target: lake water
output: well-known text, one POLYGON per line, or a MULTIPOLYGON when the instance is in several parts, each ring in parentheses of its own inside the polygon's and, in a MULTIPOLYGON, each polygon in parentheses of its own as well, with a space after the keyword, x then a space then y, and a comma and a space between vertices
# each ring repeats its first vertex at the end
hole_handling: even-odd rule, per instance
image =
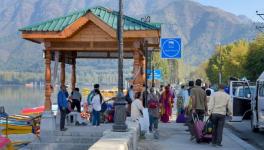
MULTIPOLYGON (((0 106, 4 106, 5 107, 5 111, 9 114, 19 114, 22 109, 25 108, 29 108, 36 107, 40 106, 44 104, 44 87, 37 87, 31 88, 23 86, 0 86, 0 106)), ((52 102, 54 103, 56 102, 57 90, 52 94, 52 102)))
POLYGON ((29 88, 22 86, 0 86, 0 106, 4 106, 5 107, 5 111, 9 114, 18 114, 23 108, 34 107, 40 106, 44 104, 44 89, 39 87, 40 88, 29 88))
MULTIPOLYGON (((1 86, 0 87, 0 106, 4 106, 5 107, 5 111, 9 114, 19 114, 22 109, 25 108, 29 108, 36 107, 40 106, 44 104, 44 95, 45 91, 44 87, 38 87, 30 88, 23 86, 9 86, 3 85, 1 86)), ((52 103, 56 103, 57 101, 57 95, 58 89, 55 89, 54 93, 52 95, 52 103)), ((110 89, 114 87, 106 87, 102 86, 103 87, 99 89, 110 89)), ((82 87, 80 87, 80 91, 82 91, 82 87)), ((87 87, 91 89, 93 87, 87 87)), ((84 99, 87 96, 83 96, 84 99)), ((70 92, 68 88, 69 94, 70 92)))

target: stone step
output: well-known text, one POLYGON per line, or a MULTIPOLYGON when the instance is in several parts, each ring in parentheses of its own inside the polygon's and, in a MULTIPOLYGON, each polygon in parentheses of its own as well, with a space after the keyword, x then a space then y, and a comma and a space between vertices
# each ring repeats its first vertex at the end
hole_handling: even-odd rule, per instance
POLYGON ((40 136, 42 137, 47 136, 47 137, 52 136, 63 136, 78 137, 101 137, 103 136, 103 132, 101 131, 91 131, 93 132, 89 131, 91 132, 87 131, 68 131, 64 132, 58 131, 54 131, 56 132, 45 132, 45 134, 41 134, 40 132, 40 136))
POLYGON ((44 143, 42 142, 47 143, 94 143, 100 139, 100 137, 92 136, 94 137, 80 137, 64 136, 52 136, 48 137, 42 137, 39 142, 40 143, 44 143))
POLYGON ((27 149, 34 150, 86 150, 94 144, 83 144, 77 143, 79 144, 69 143, 33 143, 35 144, 30 144, 27 148, 27 149))
POLYGON ((60 131, 55 131, 55 134, 53 135, 58 136, 84 136, 88 137, 86 136, 91 137, 101 137, 103 136, 103 132, 101 131, 88 131, 82 130, 84 131, 79 132, 81 131, 68 131, 64 132, 60 131))

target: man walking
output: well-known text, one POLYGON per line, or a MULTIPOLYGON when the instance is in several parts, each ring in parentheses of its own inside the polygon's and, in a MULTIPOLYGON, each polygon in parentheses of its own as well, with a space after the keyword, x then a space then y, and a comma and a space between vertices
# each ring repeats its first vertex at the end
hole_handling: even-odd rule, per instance
POLYGON ((60 90, 58 94, 57 101, 59 110, 60 110, 61 117, 60 118, 60 129, 61 131, 65 131, 68 129, 64 127, 65 125, 65 118, 67 113, 68 105, 68 101, 67 101, 65 93, 66 89, 65 85, 61 85, 60 90))
POLYGON ((191 89, 191 93, 190 94, 192 101, 192 114, 197 114, 200 120, 203 120, 204 116, 208 109, 207 106, 207 99, 205 91, 201 88, 201 83, 203 82, 199 79, 197 79, 195 83, 195 87, 191 89))
POLYGON ((201 120, 203 120, 205 113, 207 113, 207 99, 205 91, 201 88, 201 83, 203 82, 199 79, 197 79, 195 83, 195 87, 192 88, 190 92, 190 97, 192 105, 192 111, 188 119, 188 124, 191 135, 190 141, 191 140, 195 139, 194 129, 193 124, 192 115, 194 114, 199 116, 197 117, 201 120))
POLYGON ((209 113, 211 114, 211 118, 213 125, 213 129, 212 133, 213 135, 212 142, 213 146, 222 146, 221 141, 222 143, 222 137, 225 120, 225 116, 227 115, 232 116, 232 106, 231 97, 227 94, 224 91, 224 85, 219 85, 219 91, 214 93, 211 98, 209 104, 209 113))

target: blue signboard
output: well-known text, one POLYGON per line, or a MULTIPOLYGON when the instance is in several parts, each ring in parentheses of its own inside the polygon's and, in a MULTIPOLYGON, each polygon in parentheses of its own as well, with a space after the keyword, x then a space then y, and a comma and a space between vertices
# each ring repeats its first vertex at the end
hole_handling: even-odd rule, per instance
MULTIPOLYGON (((162 74, 161 70, 154 70, 154 79, 157 80, 162 80, 162 74)), ((148 80, 152 80, 152 70, 147 70, 147 76, 148 80)))
POLYGON ((161 41, 161 58, 170 59, 174 59, 181 58, 181 39, 179 38, 162 38, 161 41))

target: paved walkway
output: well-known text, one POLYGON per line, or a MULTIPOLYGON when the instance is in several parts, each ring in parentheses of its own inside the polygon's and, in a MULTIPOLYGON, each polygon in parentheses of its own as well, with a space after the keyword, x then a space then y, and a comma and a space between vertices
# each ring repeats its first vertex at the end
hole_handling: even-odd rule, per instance
POLYGON ((139 142, 139 146, 138 150, 176 150, 174 149, 185 150, 193 149, 197 150, 212 149, 230 149, 234 150, 251 149, 251 150, 256 149, 240 139, 230 132, 230 131, 226 129, 224 130, 223 143, 222 141, 223 147, 219 148, 212 147, 212 146, 213 145, 204 143, 200 144, 197 144, 194 139, 194 141, 190 141, 190 134, 184 130, 188 129, 182 124, 177 124, 173 122, 174 123, 169 123, 165 124, 160 122, 159 127, 160 139, 156 140, 154 139, 152 134, 150 133, 146 135, 146 139, 141 139, 139 142))

